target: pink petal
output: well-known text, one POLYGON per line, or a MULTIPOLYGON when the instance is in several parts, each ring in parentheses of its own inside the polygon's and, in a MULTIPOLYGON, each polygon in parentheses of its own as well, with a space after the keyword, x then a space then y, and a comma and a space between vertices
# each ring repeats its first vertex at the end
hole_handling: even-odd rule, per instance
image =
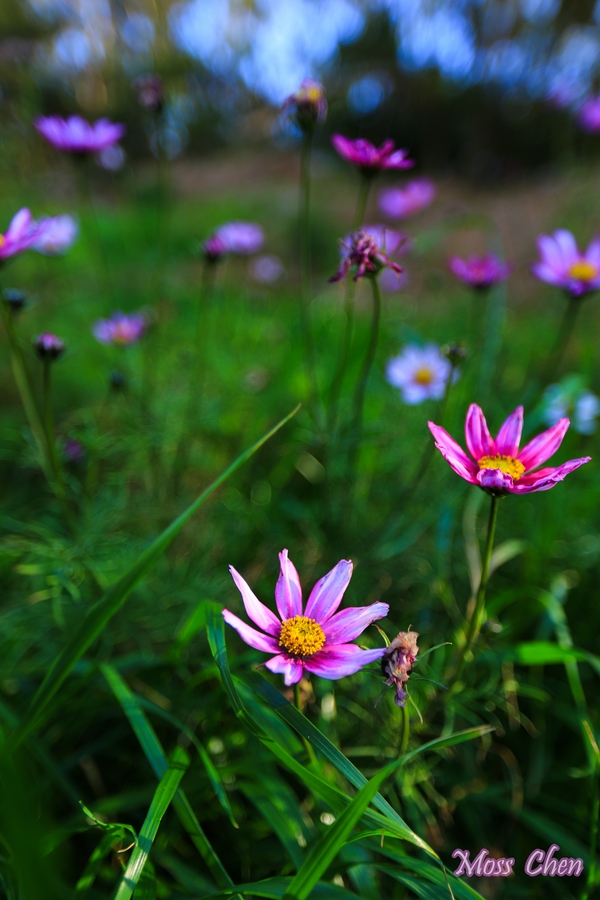
POLYGON ((505 421, 498 432, 495 442, 496 450, 498 454, 516 457, 518 453, 523 424, 523 407, 519 406, 505 421))
POLYGON ((279 554, 280 564, 280 573, 275 590, 275 595, 277 607, 282 620, 302 615, 302 595, 299 577, 296 569, 293 564, 288 558, 288 552, 286 548, 279 554))
POLYGON ((428 426, 435 439, 437 448, 452 468, 458 474, 470 483, 475 483, 475 476, 479 470, 477 465, 470 459, 463 450, 443 428, 429 421, 428 426))
POLYGON ((569 474, 573 471, 591 460, 591 456, 568 461, 557 467, 553 468, 547 468, 523 477, 516 483, 512 492, 523 494, 550 489, 565 478, 569 474))
POLYGON ((298 683, 302 679, 303 673, 303 664, 298 660, 285 654, 279 654, 266 662, 264 666, 272 672, 278 674, 283 674, 285 683, 288 686, 298 683))
POLYGON ((481 409, 477 404, 471 404, 468 411, 465 424, 465 436, 468 449, 475 460, 479 460, 482 456, 492 456, 496 454, 496 448, 495 443, 490 434, 485 418, 481 409))
POLYGON ((341 560, 336 566, 321 579, 315 585, 308 599, 305 615, 314 619, 322 625, 333 615, 339 606, 352 575, 353 565, 350 560, 341 560))
POLYGON ((540 465, 552 456, 559 448, 570 423, 569 418, 563 418, 552 427, 536 437, 526 445, 520 453, 518 458, 527 471, 540 465))
POLYGON ((595 236, 589 244, 584 256, 587 261, 596 266, 600 266, 600 236, 595 236))
POLYGON ((239 618, 226 609, 222 609, 222 614, 225 621, 237 631, 242 639, 250 646, 263 652, 272 653, 278 653, 280 649, 278 641, 271 637, 264 635, 247 625, 239 618))
POLYGON ((546 263, 534 263, 531 268, 532 273, 539 279, 545 282, 556 286, 563 287, 566 279, 565 274, 556 270, 546 263))
POLYGON ((483 469, 478 473, 477 478, 479 485, 483 488, 495 491, 510 491, 513 486, 513 478, 507 474, 498 469, 483 469))
POLYGON ((389 615, 389 604, 381 602, 377 602, 365 607, 355 608, 349 608, 335 614, 324 624, 323 629, 328 644, 342 644, 357 637, 374 621, 389 615))
POLYGON ((581 257, 580 256, 574 236, 568 231, 564 229, 559 229, 555 231, 553 236, 561 254, 563 266, 568 268, 581 257))
POLYGON ((541 259, 541 263, 558 273, 564 276, 565 268, 564 259, 556 242, 552 237, 545 235, 538 236, 537 245, 539 254, 541 259))
POLYGON ((241 594, 247 614, 252 621, 264 631, 271 635, 278 637, 281 629, 281 623, 272 611, 261 602, 255 595, 247 583, 232 566, 229 566, 229 570, 236 585, 241 594))
POLYGON ((331 680, 335 680, 355 673, 364 666, 382 657, 386 651, 384 647, 372 650, 363 650, 355 644, 342 644, 323 649, 304 661, 304 666, 309 672, 331 680))

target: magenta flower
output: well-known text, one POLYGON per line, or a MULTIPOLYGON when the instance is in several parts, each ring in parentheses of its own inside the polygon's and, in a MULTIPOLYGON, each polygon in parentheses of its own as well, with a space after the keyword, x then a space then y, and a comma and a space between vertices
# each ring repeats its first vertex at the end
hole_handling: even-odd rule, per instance
POLYGON ((345 137, 339 134, 334 134, 330 140, 338 154, 352 164, 360 168, 364 175, 371 175, 382 170, 396 170, 414 167, 414 161, 407 158, 408 151, 403 149, 395 150, 395 144, 393 140, 387 140, 378 148, 369 141, 361 138, 354 140, 345 137))
POLYGON ((396 232, 381 226, 373 226, 369 231, 362 229, 349 235, 340 241, 341 262, 337 272, 328 281, 337 282, 343 280, 354 265, 357 269, 354 280, 369 274, 377 274, 383 267, 388 267, 400 275, 403 271, 402 267, 389 259, 386 250, 392 255, 399 250, 404 238, 396 232))
POLYGON ((453 274, 462 281, 476 289, 485 289, 506 279, 512 272, 514 266, 501 260, 494 254, 490 254, 481 257, 473 255, 465 259, 455 256, 449 258, 448 265, 453 274))
POLYGON ((591 460, 589 456, 568 461, 559 466, 534 470, 548 459, 557 451, 570 424, 568 418, 562 418, 555 425, 532 440, 520 451, 519 447, 523 423, 523 407, 519 407, 506 419, 495 439, 491 437, 482 410, 475 404, 471 404, 468 411, 465 426, 466 443, 472 460, 445 430, 431 422, 427 422, 436 446, 454 471, 471 484, 477 485, 495 495, 524 494, 551 489, 571 472, 591 460))
POLYGON ((271 672, 283 674, 286 686, 300 682, 304 671, 333 680, 352 674, 369 663, 382 658, 386 648, 364 650, 352 643, 372 622, 386 616, 389 611, 388 603, 376 602, 367 607, 348 608, 336 613, 352 575, 352 561, 342 560, 314 586, 303 611, 302 592, 298 574, 286 551, 279 553, 281 572, 274 591, 279 618, 267 607, 259 601, 246 582, 232 566, 228 567, 240 593, 248 616, 265 634, 258 632, 226 609, 222 611, 225 621, 237 630, 247 644, 263 652, 274 654, 265 664, 271 672))
POLYGON ((590 133, 596 134, 600 133, 600 96, 593 96, 586 99, 577 112, 576 119, 582 129, 590 133))
POLYGON ((101 319, 96 322, 92 329, 93 334, 100 343, 127 346, 137 342, 144 334, 147 324, 144 314, 136 313, 129 315, 118 312, 114 312, 110 319, 101 319))
POLYGON ((63 340, 57 336, 51 333, 41 333, 34 341, 34 347, 39 358, 45 361, 53 361, 58 359, 64 353, 66 346, 63 340))
POLYGON ((243 255, 251 255, 261 250, 264 243, 264 232, 258 224, 248 222, 234 221, 225 224, 216 229, 204 242, 203 247, 206 257, 210 261, 216 261, 226 254, 243 255))
POLYGON ((34 245, 34 249, 46 255, 58 255, 66 252, 72 245, 76 239, 78 232, 78 224, 72 216, 65 214, 44 219, 39 222, 38 231, 34 245))
POLYGON ((327 102, 324 87, 317 81, 309 78, 302 81, 300 88, 286 99, 282 107, 282 113, 293 117, 300 128, 306 132, 312 131, 316 124, 324 122, 327 114, 327 102))
POLYGON ((533 265, 531 271, 538 279, 562 288, 574 297, 578 297, 588 292, 600 288, 600 236, 593 238, 584 254, 579 251, 574 237, 568 230, 558 229, 552 236, 544 235, 539 236, 537 242, 540 260, 533 265))
POLYGON ((39 225, 33 218, 30 212, 27 208, 23 208, 12 219, 7 230, 4 234, 0 234, 0 264, 6 259, 25 251, 33 247, 38 235, 39 225))
POLYGON ((427 178, 419 178, 411 181, 403 188, 387 188, 380 192, 378 200, 380 210, 391 219, 402 219, 420 212, 429 205, 435 197, 436 191, 435 183, 427 178))
POLYGON ((34 125, 37 130, 47 142, 60 151, 78 154, 87 154, 98 153, 120 140, 126 132, 126 125, 119 123, 114 123, 106 119, 101 119, 91 124, 80 116, 74 115, 66 119, 56 116, 40 116, 35 120, 34 125))

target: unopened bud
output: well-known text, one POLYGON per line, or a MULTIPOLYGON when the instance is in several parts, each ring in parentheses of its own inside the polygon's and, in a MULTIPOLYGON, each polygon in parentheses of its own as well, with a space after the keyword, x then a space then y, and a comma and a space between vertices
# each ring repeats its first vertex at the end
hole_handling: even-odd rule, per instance
POLYGON ((291 116, 303 132, 311 132, 318 123, 324 122, 327 114, 327 104, 324 87, 318 82, 312 79, 305 79, 298 90, 287 98, 282 107, 282 112, 291 116))
POLYGON ((34 347, 39 358, 45 361, 55 361, 64 353, 66 346, 63 340, 51 333, 42 333, 34 340, 34 347))
POLYGON ((26 306, 28 298, 26 294, 22 291, 17 289, 5 289, 3 292, 3 296, 6 303, 13 313, 19 312, 26 306))
POLYGON ((163 90, 163 83, 161 78, 154 74, 148 74, 139 77, 133 82, 133 86, 139 105, 145 110, 156 112, 160 112, 163 106, 164 101, 163 90))
POLYGON ((450 361, 453 366, 456 366, 466 358, 468 354, 467 350, 461 342, 458 343, 448 344, 442 347, 442 354, 450 361))
POLYGON ((125 376, 121 373, 117 371, 112 371, 109 376, 109 381, 110 387, 114 390, 124 390, 127 386, 127 380, 125 376))

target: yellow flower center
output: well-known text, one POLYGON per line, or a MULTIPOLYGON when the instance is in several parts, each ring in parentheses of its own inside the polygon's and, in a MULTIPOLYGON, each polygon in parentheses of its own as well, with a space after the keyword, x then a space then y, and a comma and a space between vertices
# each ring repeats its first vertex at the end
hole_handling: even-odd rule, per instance
POLYGON ((582 281, 590 281, 597 277, 599 273, 598 267, 591 263, 585 260, 579 260, 571 265, 569 269, 569 275, 573 278, 582 281))
POLYGON ((497 455, 493 456, 484 456, 478 460, 479 469, 497 469, 510 476, 516 481, 521 477, 525 470, 525 467, 519 460, 507 455, 497 455))
POLYGON ((303 616, 297 616, 283 621, 279 638, 279 646, 283 648, 289 653, 296 656, 310 656, 322 648, 326 639, 322 628, 316 620, 303 616))
POLYGON ((310 87, 306 88, 299 92, 302 96, 302 99, 311 102, 318 102, 321 98, 321 89, 315 86, 310 87))
POLYGON ((0 248, 2 247, 5 242, 5 236, 2 234, 0 234, 0 248))
POLYGON ((424 367, 418 370, 417 370, 414 376, 414 380, 417 384, 426 386, 432 383, 433 379, 433 372, 428 367, 424 367))

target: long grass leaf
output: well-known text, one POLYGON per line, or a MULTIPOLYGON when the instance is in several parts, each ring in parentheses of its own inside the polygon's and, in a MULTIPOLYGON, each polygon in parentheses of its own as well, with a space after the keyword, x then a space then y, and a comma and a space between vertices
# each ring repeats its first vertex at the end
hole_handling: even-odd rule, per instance
MULTIPOLYGON (((293 879, 285 876, 276 876, 262 881, 244 884, 236 886, 235 890, 242 893, 271 900, 281 900, 285 895, 293 879)), ((316 885, 311 896, 311 900, 357 900, 357 895, 348 891, 344 888, 336 885, 321 882, 316 885)), ((201 900, 221 900, 232 895, 233 890, 219 892, 203 898, 201 900)))
POLYGON ((298 405, 293 411, 243 453, 181 514, 160 534, 125 573, 88 612, 64 648, 57 656, 33 698, 27 712, 11 738, 11 747, 13 750, 37 724, 49 703, 77 662, 120 608, 137 584, 166 550, 184 526, 214 491, 299 411, 298 405))

